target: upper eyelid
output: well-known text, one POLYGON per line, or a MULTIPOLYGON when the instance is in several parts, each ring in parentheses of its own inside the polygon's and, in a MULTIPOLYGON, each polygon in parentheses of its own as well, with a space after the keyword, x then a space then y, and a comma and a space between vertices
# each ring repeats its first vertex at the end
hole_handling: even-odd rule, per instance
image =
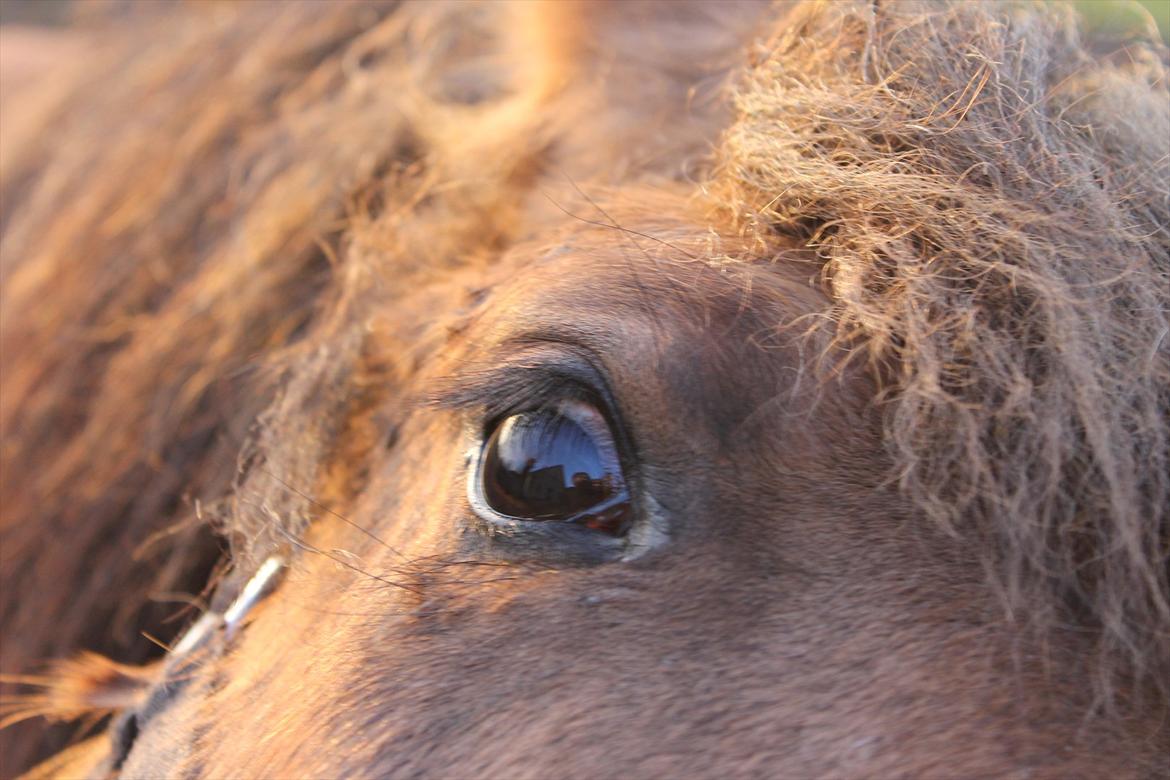
POLYGON ((565 389, 573 386, 599 394, 607 405, 612 405, 608 384, 603 374, 595 367, 594 361, 584 357, 582 348, 560 343, 528 343, 527 348, 497 361, 486 360, 474 363, 453 375, 440 380, 438 388, 430 393, 427 400, 431 405, 454 410, 463 410, 486 407, 490 412, 501 413, 514 406, 564 393, 565 389))

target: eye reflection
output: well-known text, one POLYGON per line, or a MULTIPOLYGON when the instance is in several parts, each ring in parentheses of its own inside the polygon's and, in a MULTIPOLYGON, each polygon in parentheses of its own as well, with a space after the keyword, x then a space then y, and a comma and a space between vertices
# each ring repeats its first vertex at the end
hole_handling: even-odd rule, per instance
POLYGON ((617 456, 604 419, 597 411, 583 404, 566 404, 554 409, 543 409, 509 416, 497 427, 485 444, 480 464, 480 482, 484 501, 497 513, 511 518, 533 521, 568 521, 616 535, 624 530, 629 504, 617 456))

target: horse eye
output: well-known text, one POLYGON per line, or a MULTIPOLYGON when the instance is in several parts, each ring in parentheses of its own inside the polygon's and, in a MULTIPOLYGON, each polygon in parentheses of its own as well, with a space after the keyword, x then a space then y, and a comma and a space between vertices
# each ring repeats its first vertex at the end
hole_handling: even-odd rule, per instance
POLYGON ((613 438, 603 415, 586 403, 564 401, 554 407, 514 414, 501 421, 484 444, 479 464, 478 483, 482 501, 495 513, 514 520, 574 523, 615 536, 625 532, 630 514, 630 502, 613 438))

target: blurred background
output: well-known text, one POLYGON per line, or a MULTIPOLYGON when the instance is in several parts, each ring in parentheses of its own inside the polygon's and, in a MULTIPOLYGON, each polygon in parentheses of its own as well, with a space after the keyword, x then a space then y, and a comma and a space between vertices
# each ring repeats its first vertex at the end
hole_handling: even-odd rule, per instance
MULTIPOLYGON (((53 26, 68 25, 78 12, 84 15, 87 6, 101 6, 103 15, 147 2, 151 4, 162 2, 231 2, 235 0, 0 0, 0 25, 26 25, 53 26)), ((1170 43, 1170 0, 1069 0, 1081 12, 1093 27, 1123 34, 1152 20, 1157 26, 1163 40, 1170 43)), ((982 0, 966 0, 970 2, 982 2, 982 0)))
POLYGON ((1086 18, 1093 27, 1116 30, 1123 33, 1136 21, 1134 17, 1148 13, 1156 24, 1164 42, 1170 43, 1170 0, 1072 0, 1071 4, 1086 18))
MULTIPOLYGON (((160 12, 177 3, 210 6, 240 2, 259 2, 265 0, 0 0, 0 103, 6 103, 15 93, 33 85, 37 76, 56 62, 85 57, 85 48, 101 39, 84 32, 115 24, 126 17, 160 12)), ((1127 41, 1153 31, 1170 46, 1170 0, 1047 0, 1072 5, 1083 17, 1094 38, 1093 49, 1100 55, 1121 49, 1127 41)), ((334 0, 310 0, 327 4, 334 0)), ((982 2, 986 0, 960 0, 964 2, 982 2)))

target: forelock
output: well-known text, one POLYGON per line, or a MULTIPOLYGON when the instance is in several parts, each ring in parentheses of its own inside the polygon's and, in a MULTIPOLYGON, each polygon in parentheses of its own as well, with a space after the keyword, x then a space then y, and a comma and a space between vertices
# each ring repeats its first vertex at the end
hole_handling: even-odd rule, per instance
POLYGON ((1122 675, 1164 685, 1170 651, 1170 592, 1167 577, 1170 489, 1170 110, 1165 49, 1152 40, 1134 41, 1103 58, 1090 53, 1071 10, 1047 5, 841 3, 801 4, 757 51, 736 92, 737 118, 722 142, 715 192, 740 225, 765 247, 777 236, 795 237, 819 253, 837 342, 868 363, 882 383, 888 441, 901 487, 931 521, 984 552, 1011 616, 1045 633, 1066 620, 1070 611, 1102 630, 1101 692, 1108 695, 1122 675))

